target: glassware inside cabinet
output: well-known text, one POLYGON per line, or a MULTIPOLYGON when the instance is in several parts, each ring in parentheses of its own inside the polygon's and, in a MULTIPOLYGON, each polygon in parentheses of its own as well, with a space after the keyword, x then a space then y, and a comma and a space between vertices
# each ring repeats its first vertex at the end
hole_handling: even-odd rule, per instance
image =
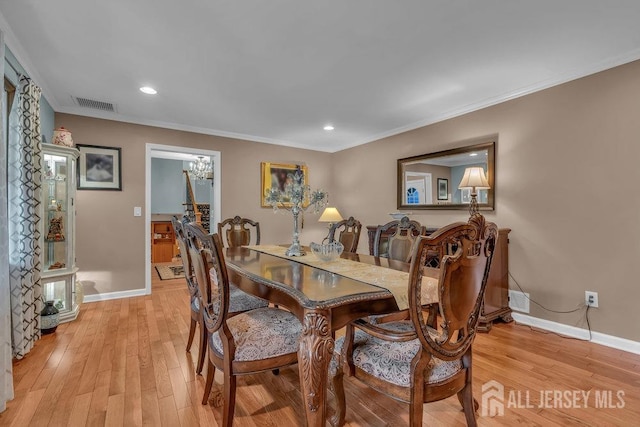
POLYGON ((67 266, 68 256, 67 231, 69 227, 68 208, 67 203, 68 185, 67 172, 68 162, 67 157, 44 153, 45 168, 44 172, 43 191, 46 203, 45 209, 44 246, 44 271, 71 268, 67 266))
POLYGON ((61 311, 67 311, 71 309, 67 305, 67 301, 70 301, 70 296, 66 294, 71 290, 66 281, 71 280, 71 275, 55 281, 44 283, 43 297, 45 301, 54 301, 54 306, 61 311))

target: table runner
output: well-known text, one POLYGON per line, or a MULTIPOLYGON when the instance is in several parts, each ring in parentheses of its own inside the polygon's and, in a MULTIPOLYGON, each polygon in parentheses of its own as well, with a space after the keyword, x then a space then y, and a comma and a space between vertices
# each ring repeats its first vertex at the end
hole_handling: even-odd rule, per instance
MULTIPOLYGON (((291 257, 285 255, 287 248, 275 245, 252 245, 247 248, 282 258, 291 260, 349 278, 390 290, 393 295, 400 310, 409 308, 407 291, 408 287, 409 273, 388 268, 340 258, 332 261, 324 261, 311 254, 301 257, 291 257)), ((424 276, 422 283, 422 301, 429 302, 434 302, 438 300, 437 287, 437 279, 424 276)))

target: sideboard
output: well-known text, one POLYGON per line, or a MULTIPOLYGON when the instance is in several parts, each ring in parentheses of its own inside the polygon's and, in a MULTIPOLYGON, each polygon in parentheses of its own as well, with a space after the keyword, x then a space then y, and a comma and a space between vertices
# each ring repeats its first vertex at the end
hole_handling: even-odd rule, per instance
MULTIPOLYGON (((499 228, 498 244, 494 254, 485 292, 484 300, 479 323, 478 330, 482 332, 488 332, 492 327, 494 320, 499 319, 505 322, 512 322, 511 309, 509 306, 509 295, 508 254, 509 234, 512 229, 506 228, 499 228)), ((373 255, 374 242, 376 231, 379 226, 367 226, 369 250, 369 254, 373 255)), ((427 235, 435 232, 438 228, 427 227, 427 235)), ((395 231, 390 229, 381 239, 386 239, 395 231)))

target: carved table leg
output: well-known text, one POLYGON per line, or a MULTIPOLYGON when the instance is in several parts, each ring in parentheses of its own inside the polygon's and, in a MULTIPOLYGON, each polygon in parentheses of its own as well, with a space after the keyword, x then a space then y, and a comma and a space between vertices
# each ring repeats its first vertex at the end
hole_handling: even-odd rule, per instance
POLYGON ((321 310, 311 311, 305 312, 302 324, 302 332, 298 355, 298 360, 302 394, 304 404, 307 426, 324 427, 326 422, 327 378, 329 365, 334 347, 334 341, 332 337, 330 325, 330 312, 321 310))

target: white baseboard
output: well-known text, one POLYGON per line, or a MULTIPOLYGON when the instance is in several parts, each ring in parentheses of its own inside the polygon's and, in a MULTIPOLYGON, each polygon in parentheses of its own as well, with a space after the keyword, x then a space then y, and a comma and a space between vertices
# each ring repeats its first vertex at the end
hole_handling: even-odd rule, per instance
POLYGON ((84 296, 83 302, 87 303, 90 302, 94 302, 125 298, 127 298, 139 296, 143 296, 149 293, 144 289, 140 289, 125 291, 87 295, 84 296))
MULTIPOLYGON (((519 323, 550 331, 571 337, 587 340, 589 340, 589 331, 585 329, 559 323, 534 317, 516 312, 512 312, 513 319, 519 323)), ((637 354, 640 354, 640 342, 630 340, 614 336, 591 331, 591 342, 613 348, 637 354)))

